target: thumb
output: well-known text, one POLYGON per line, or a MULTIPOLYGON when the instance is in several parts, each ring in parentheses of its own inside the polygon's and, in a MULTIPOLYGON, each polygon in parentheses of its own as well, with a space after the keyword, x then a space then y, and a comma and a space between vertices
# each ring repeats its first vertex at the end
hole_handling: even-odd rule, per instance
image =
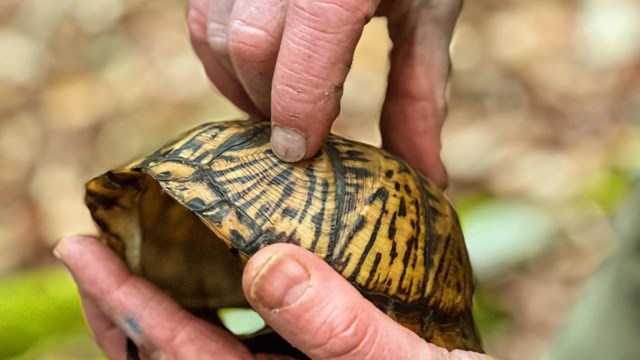
POLYGON ((286 244, 277 244, 265 248, 251 258, 244 272, 243 283, 244 292, 253 307, 271 327, 293 345, 312 358, 333 359, 418 359, 422 358, 437 359, 446 359, 450 356, 446 350, 426 342, 409 330, 396 323, 380 311, 328 265, 315 255, 297 246, 286 244))

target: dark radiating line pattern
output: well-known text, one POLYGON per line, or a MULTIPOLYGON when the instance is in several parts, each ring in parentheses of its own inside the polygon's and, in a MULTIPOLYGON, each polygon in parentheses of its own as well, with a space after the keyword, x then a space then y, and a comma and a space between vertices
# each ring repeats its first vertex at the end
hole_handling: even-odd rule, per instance
POLYGON ((315 252, 322 237, 323 223, 325 219, 326 203, 328 195, 329 189, 329 184, 327 179, 322 179, 321 189, 320 194, 320 208, 318 212, 311 217, 311 222, 313 223, 314 227, 313 239, 310 246, 310 251, 315 252))
MULTIPOLYGON (((252 146, 256 143, 263 143, 269 140, 269 134, 259 127, 250 127, 243 131, 234 133, 230 136, 221 144, 215 148, 210 156, 212 159, 216 159, 220 154, 228 152, 236 148, 241 149, 252 146)), ((202 157, 199 161, 196 159, 197 162, 202 162, 202 157)), ((206 154, 201 155, 206 157, 206 154)))
MULTIPOLYGON (((363 145, 345 141, 340 138, 331 138, 326 146, 329 157, 333 165, 336 184, 336 207, 334 224, 327 257, 327 261, 334 261, 342 267, 348 267, 350 256, 344 254, 353 238, 361 229, 367 220, 358 213, 364 202, 363 196, 373 191, 374 177, 371 170, 376 168, 369 157, 362 151, 363 145)), ((363 240, 362 247, 367 247, 363 240)))
POLYGON ((307 166, 304 173, 308 179, 308 186, 307 197, 303 207, 300 214, 300 218, 297 220, 301 223, 304 222, 307 214, 309 210, 313 203, 314 198, 314 194, 317 180, 312 166, 307 166))
POLYGON ((282 211, 282 213, 285 209, 285 204, 288 198, 292 196, 295 188, 295 184, 293 182, 289 182, 284 185, 281 194, 277 201, 271 209, 271 211, 269 214, 271 217, 277 211, 282 211))
MULTIPOLYGON (((220 170, 220 175, 224 175, 240 171, 241 173, 245 169, 258 165, 265 162, 265 157, 258 157, 254 159, 249 160, 245 162, 238 163, 238 158, 226 155, 223 159, 225 161, 236 164, 236 165, 220 170)), ((220 160, 223 158, 218 157, 218 160, 220 160)))
MULTIPOLYGON (((422 207, 424 206, 421 197, 415 198, 411 194, 420 192, 409 187, 414 182, 419 181, 418 176, 401 162, 389 157, 376 161, 375 156, 361 157, 362 152, 349 151, 351 143, 344 145, 338 140, 341 160, 345 169, 345 183, 349 184, 351 174, 355 179, 352 186, 345 185, 346 192, 343 201, 356 199, 363 194, 371 194, 368 199, 352 201, 359 211, 365 210, 346 224, 348 231, 343 235, 335 257, 347 278, 371 289, 390 289, 388 293, 404 300, 421 297, 424 282, 421 275, 425 270, 423 260, 427 256, 424 242, 426 238, 422 207), (371 170, 376 170, 376 165, 385 161, 386 169, 378 170, 385 178, 381 187, 371 170), (378 202, 380 194, 379 190, 384 188, 385 196, 378 202), (398 227, 405 229, 401 233, 402 237, 398 238, 398 227), (394 266, 402 271, 387 272, 394 266), (407 209, 407 201, 411 201, 412 209, 407 209), (397 243, 402 243, 400 252, 397 243), (350 259, 357 263, 349 264, 350 259), (365 159, 368 163, 359 163, 365 159), (383 269, 381 274, 378 269, 383 269)), ((350 216, 347 210, 343 218, 350 216)))
POLYGON ((370 272, 370 274, 367 280, 364 285, 365 289, 370 287, 370 283, 374 280, 374 276, 377 272, 382 256, 381 252, 376 252, 375 258, 372 265, 370 272))
POLYGON ((143 161, 142 166, 148 166, 149 163, 157 159, 184 159, 183 155, 185 154, 186 150, 192 151, 195 149, 200 149, 203 145, 202 137, 205 136, 214 139, 221 130, 210 125, 212 124, 203 124, 186 132, 173 141, 164 146, 143 161))
MULTIPOLYGON (((386 202, 388 198, 388 191, 384 188, 379 188, 366 202, 371 205, 375 201, 380 201, 381 205, 381 209, 377 218, 369 239, 364 248, 359 258, 355 268, 349 278, 350 281, 355 281, 355 277, 359 276, 362 266, 378 237, 378 235, 383 219, 387 215, 386 202)), ((375 274, 375 270, 369 269, 369 277, 371 277, 375 274)))
MULTIPOLYGON (((201 161, 211 159, 208 164, 211 178, 208 182, 217 188, 216 195, 227 199, 245 213, 251 214, 253 221, 265 231, 276 222, 283 220, 304 225, 313 231, 303 236, 312 235, 309 246, 314 250, 327 248, 327 244, 321 240, 326 238, 328 219, 334 212, 327 212, 326 203, 333 192, 327 179, 318 180, 317 167, 309 166, 300 167, 288 165, 278 161, 268 147, 268 136, 259 135, 266 133, 263 127, 258 130, 254 128, 246 132, 231 131, 230 136, 223 131, 217 134, 217 140, 225 150, 219 154, 196 158, 201 161), (304 205, 299 205, 302 200, 304 205)), ((294 240, 298 236, 293 225, 291 233, 274 236, 283 241, 294 240)), ((187 155, 199 154, 202 149, 189 142, 187 155)), ((197 200, 191 199, 192 204, 198 204, 197 200)), ((351 156, 356 157, 360 154, 353 152, 351 156)))
MULTIPOLYGON (((445 230, 459 231, 446 198, 433 186, 396 158, 372 148, 336 137, 330 137, 321 151, 310 161, 291 164, 280 162, 269 149, 269 123, 213 123, 191 131, 186 138, 164 147, 136 166, 148 169, 158 169, 156 175, 163 188, 202 216, 219 225, 216 231, 238 248, 243 256, 250 255, 266 243, 289 242, 305 247, 322 257, 377 306, 394 317, 403 318, 404 325, 424 336, 431 333, 439 320, 464 329, 468 320, 472 288, 467 257, 462 236, 440 233, 445 230), (161 167, 162 162, 176 161, 175 174, 170 166, 161 167)), ((108 197, 97 194, 92 197, 105 208, 121 206, 108 197)), ((116 183, 128 185, 126 177, 118 177, 118 181, 104 185, 118 188, 116 183)))
POLYGON ((340 154, 333 144, 328 142, 325 146, 328 158, 332 165, 335 187, 335 203, 334 208, 336 209, 333 213, 331 219, 331 225, 329 239, 327 246, 326 258, 329 260, 333 259, 336 246, 341 236, 340 227, 341 229, 341 223, 344 219, 345 208, 347 201, 346 178, 346 174, 343 163, 340 158, 340 154))
MULTIPOLYGON (((429 197, 425 182, 423 181, 418 181, 418 184, 424 209, 424 216, 426 220, 425 229, 427 239, 434 239, 435 234, 435 213, 429 204, 429 197)), ((435 279, 435 275, 431 276, 433 273, 434 258, 437 254, 436 249, 438 241, 429 241, 424 245, 426 249, 425 255, 423 259, 424 263, 424 268, 430 270, 426 273, 430 275, 424 282, 423 280, 421 292, 427 294, 429 284, 433 284, 432 279, 435 279)), ((422 180, 422 178, 418 179, 422 180)))

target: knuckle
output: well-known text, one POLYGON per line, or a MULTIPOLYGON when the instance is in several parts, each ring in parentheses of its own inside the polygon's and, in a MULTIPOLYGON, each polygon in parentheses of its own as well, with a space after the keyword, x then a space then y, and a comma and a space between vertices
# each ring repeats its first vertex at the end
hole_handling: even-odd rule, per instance
POLYGON ((207 11, 207 5, 206 1, 194 1, 189 7, 187 15, 187 23, 192 40, 197 43, 208 44, 213 51, 219 53, 225 52, 227 47, 227 40, 226 25, 209 19, 207 11))
POLYGON ((171 354, 175 354, 180 352, 181 350, 184 351, 190 347, 194 343, 194 339, 198 338, 200 334, 198 331, 194 331, 194 326, 187 321, 184 320, 174 325, 167 343, 164 350, 171 354))
POLYGON ((105 296, 103 302, 114 308, 119 308, 127 297, 129 292, 133 285, 132 284, 135 280, 134 275, 130 275, 123 279, 113 286, 109 293, 105 296))
POLYGON ((377 332, 376 328, 367 326, 366 321, 367 317, 359 312, 343 313, 336 308, 319 327, 318 334, 324 334, 318 338, 319 342, 311 353, 320 355, 320 357, 329 359, 348 358, 368 358, 370 350, 373 347, 371 339, 375 339, 377 332))
POLYGON ((314 133, 317 131, 323 134, 329 131, 332 122, 338 115, 340 111, 340 91, 338 87, 324 80, 320 80, 312 74, 304 74, 300 75, 291 73, 287 82, 279 82, 272 92, 272 109, 273 113, 282 118, 289 119, 292 123, 306 122, 302 119, 315 119, 308 125, 315 130, 307 133, 314 133))
POLYGON ((214 21, 210 21, 206 26, 206 37, 210 48, 215 52, 220 54, 224 54, 228 52, 229 43, 228 36, 225 25, 214 21))
POLYGON ((187 22, 190 34, 193 40, 199 42, 206 42, 207 34, 207 16, 206 12, 205 7, 201 6, 202 1, 194 1, 190 6, 187 13, 187 22))
POLYGON ((279 38, 269 31, 255 24, 251 24, 241 20, 234 20, 229 26, 229 51, 231 56, 237 59, 248 61, 261 61, 270 59, 274 57, 278 50, 279 38))
POLYGON ((368 22, 375 14, 376 8, 373 3, 369 1, 351 0, 346 1, 336 0, 327 0, 309 1, 299 0, 293 2, 293 8, 300 16, 303 19, 314 25, 313 28, 320 31, 330 28, 326 21, 347 24, 362 26, 368 22))

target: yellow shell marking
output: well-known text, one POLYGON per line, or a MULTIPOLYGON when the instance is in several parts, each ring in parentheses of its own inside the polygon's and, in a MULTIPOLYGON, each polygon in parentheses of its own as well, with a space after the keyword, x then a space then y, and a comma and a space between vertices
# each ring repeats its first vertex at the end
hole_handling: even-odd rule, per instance
MULTIPOLYGON (((394 157, 378 149, 332 136, 313 159, 293 164, 281 162, 271 152, 269 144, 269 123, 228 122, 202 125, 148 157, 120 171, 121 177, 99 178, 89 183, 87 200, 109 243, 116 249, 135 247, 129 238, 136 232, 129 229, 138 215, 144 223, 163 214, 152 210, 162 203, 155 200, 156 184, 186 209, 192 212, 243 261, 263 246, 279 242, 294 243, 319 255, 384 312, 429 341, 441 346, 481 351, 471 315, 471 302, 473 287, 471 269, 456 214, 441 190, 394 157), (142 211, 123 212, 107 205, 127 199, 129 209, 133 209, 137 200, 142 211)), ((142 230, 143 242, 151 240, 145 234, 179 233, 177 229, 155 229, 163 224, 156 222, 142 230)), ((124 250, 131 264, 134 250, 124 250)))

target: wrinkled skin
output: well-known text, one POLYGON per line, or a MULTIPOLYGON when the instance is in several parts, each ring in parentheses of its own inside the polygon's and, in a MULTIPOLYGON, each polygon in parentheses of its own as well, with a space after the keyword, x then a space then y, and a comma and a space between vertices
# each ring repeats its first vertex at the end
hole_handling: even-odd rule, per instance
POLYGON ((408 161, 413 168, 424 173, 440 186, 446 186, 446 174, 440 158, 440 131, 446 110, 445 91, 449 70, 449 46, 454 25, 462 5, 462 0, 316 0, 191 0, 188 21, 194 48, 203 63, 208 76, 220 91, 240 108, 257 117, 270 118, 274 128, 296 129, 281 137, 276 130, 272 139, 273 151, 284 161, 294 161, 314 155, 328 134, 339 110, 343 84, 349 70, 355 48, 365 24, 374 16, 386 16, 393 46, 387 90, 380 121, 384 148, 408 161))
MULTIPOLYGON (((249 302, 265 321, 288 341, 313 359, 479 359, 491 359, 486 355, 458 350, 451 352, 426 342, 382 313, 322 260, 306 250, 290 244, 277 244, 265 248, 252 257, 244 270, 243 288, 249 302)), ((124 359, 126 335, 136 342, 144 359, 284 359, 287 357, 264 354, 253 355, 236 339, 224 331, 205 322, 183 310, 173 301, 145 280, 131 275, 124 264, 110 249, 93 237, 68 237, 61 240, 54 251, 70 271, 79 288, 88 322, 99 344, 111 359, 124 359)))

